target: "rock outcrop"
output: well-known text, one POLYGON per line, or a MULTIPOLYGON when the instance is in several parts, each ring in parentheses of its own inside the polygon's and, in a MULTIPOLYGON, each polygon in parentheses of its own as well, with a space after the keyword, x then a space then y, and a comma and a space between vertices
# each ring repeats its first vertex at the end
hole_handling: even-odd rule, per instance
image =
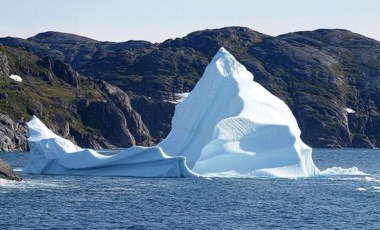
POLYGON ((7 76, 11 75, 10 74, 10 70, 9 63, 7 56, 3 53, 0 52, 0 75, 7 76))
POLYGON ((11 180, 20 181, 23 179, 19 177, 18 176, 11 166, 4 161, 0 159, 0 179, 4 179, 11 180))
POLYGON ((22 122, 15 122, 7 116, 5 115, 0 113, 0 151, 26 151, 27 149, 27 131, 26 124, 22 122))

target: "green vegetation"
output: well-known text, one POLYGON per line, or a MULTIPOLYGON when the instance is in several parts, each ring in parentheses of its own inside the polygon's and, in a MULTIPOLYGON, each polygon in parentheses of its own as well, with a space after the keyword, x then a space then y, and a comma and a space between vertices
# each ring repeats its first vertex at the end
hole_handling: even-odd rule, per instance
POLYGON ((39 66, 37 57, 21 49, 0 46, 0 52, 6 55, 12 73, 18 74, 23 78, 23 82, 16 82, 10 79, 6 76, 0 76, 0 112, 9 116, 12 120, 17 121, 23 120, 26 121, 30 119, 32 115, 38 115, 55 130, 63 129, 62 124, 59 124, 58 120, 62 120, 69 121, 71 126, 80 132, 86 131, 95 134, 100 132, 92 127, 84 126, 78 113, 77 108, 77 104, 80 99, 85 98, 91 101, 106 100, 107 97, 97 84, 84 78, 80 78, 79 88, 75 88, 56 76, 48 69, 39 66), (49 80, 45 76, 51 76, 49 80))

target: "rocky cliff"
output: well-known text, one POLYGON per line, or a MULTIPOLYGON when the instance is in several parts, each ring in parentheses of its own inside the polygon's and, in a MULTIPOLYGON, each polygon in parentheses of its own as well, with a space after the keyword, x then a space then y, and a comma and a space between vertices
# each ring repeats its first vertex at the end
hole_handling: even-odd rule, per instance
MULTIPOLYGON (((198 31, 183 37, 157 44, 143 41, 130 41, 121 43, 101 42, 71 34, 51 32, 42 33, 29 39, 7 38, 0 39, 0 43, 9 46, 22 48, 32 53, 39 59, 39 67, 47 70, 46 74, 39 75, 43 82, 49 81, 49 75, 53 76, 77 92, 74 124, 67 116, 65 120, 70 126, 68 135, 84 146, 101 147, 117 146, 126 147, 136 143, 148 145, 158 141, 165 137, 170 129, 170 121, 174 111, 174 104, 167 102, 175 99, 174 93, 186 92, 192 89, 200 77, 208 63, 220 46, 224 46, 228 50, 255 75, 255 80, 286 102, 295 114, 302 132, 302 139, 308 144, 314 147, 380 147, 380 42, 345 30, 321 30, 291 33, 275 37, 268 36, 247 28, 239 27, 229 27, 221 29, 198 31), (95 100, 87 93, 95 93, 100 97, 95 100), (95 91, 89 90, 88 85, 94 85, 95 91), (82 129, 72 126, 77 123, 82 129), (78 75, 80 80, 72 80, 78 75), (103 130, 112 130, 105 134, 103 130), (70 76, 70 71, 76 74, 70 76), (93 135, 86 139, 86 135, 93 135), (116 94, 114 88, 118 89, 116 94)), ((0 74, 7 75, 12 68, 7 67, 7 59, 0 56, 0 74)), ((9 116, 17 122, 20 117, 10 115, 4 107, 0 107, 0 112, 9 116)), ((61 129, 65 126, 52 120, 51 125, 61 129)), ((27 71, 24 63, 17 61, 20 70, 27 71)))
POLYGON ((0 151, 26 151, 27 149, 27 131, 26 124, 23 122, 15 122, 7 116, 3 114, 0 114, 0 151))
POLYGON ((36 115, 46 122, 52 130, 64 137, 72 140, 82 146, 97 148, 111 148, 134 145, 151 145, 154 141, 145 125, 141 120, 141 116, 133 108, 128 95, 117 87, 102 81, 83 76, 78 73, 69 65, 58 60, 54 60, 48 57, 40 58, 19 48, 0 46, 0 56, 3 61, 0 65, 0 151, 26 151, 28 147, 26 139, 27 133, 25 122, 29 120, 32 115, 36 115), (15 81, 8 77, 11 73, 22 77, 22 82, 15 81))
POLYGON ((4 161, 0 159, 0 179, 4 179, 11 180, 21 181, 23 179, 19 177, 18 176, 11 166, 4 161))

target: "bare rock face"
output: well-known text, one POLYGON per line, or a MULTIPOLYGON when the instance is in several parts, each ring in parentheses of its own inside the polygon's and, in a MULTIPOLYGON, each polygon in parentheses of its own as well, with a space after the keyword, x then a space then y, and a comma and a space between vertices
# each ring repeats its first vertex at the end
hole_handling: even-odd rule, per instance
POLYGON ((4 54, 0 51, 0 78, 1 76, 6 77, 8 77, 10 75, 10 71, 9 62, 6 55, 4 54))
POLYGON ((0 151, 26 151, 27 149, 27 129, 25 124, 23 123, 15 122, 7 116, 0 113, 0 151))
POLYGON ((18 177, 16 173, 11 166, 4 161, 0 159, 0 178, 3 179, 13 180, 17 181, 21 181, 23 179, 19 177, 18 177))
POLYGON ((154 144, 150 135, 149 131, 143 122, 140 115, 132 108, 129 96, 117 87, 103 81, 99 81, 98 83, 110 99, 107 101, 88 101, 84 100, 78 103, 78 111, 85 125, 93 127, 99 130, 104 138, 112 145, 118 147, 123 147, 135 145, 140 145, 149 146, 154 144))
POLYGON ((60 61, 51 59, 51 58, 46 57, 41 61, 39 63, 40 65, 48 69, 57 76, 62 79, 67 83, 73 86, 74 87, 78 88, 79 84, 78 75, 78 73, 71 68, 71 66, 60 61))
POLYGON ((127 93, 126 93, 119 88, 104 81, 99 81, 103 89, 107 94, 122 114, 125 119, 122 123, 126 126, 125 128, 129 131, 133 140, 134 138, 133 144, 136 144, 145 146, 149 146, 154 144, 152 138, 148 129, 144 123, 139 113, 135 111, 131 104, 131 100, 127 93))

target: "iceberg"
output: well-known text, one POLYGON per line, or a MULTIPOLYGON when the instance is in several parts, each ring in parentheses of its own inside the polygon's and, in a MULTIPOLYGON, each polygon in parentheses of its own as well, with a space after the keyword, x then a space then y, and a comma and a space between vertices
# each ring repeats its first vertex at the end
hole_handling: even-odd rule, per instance
POLYGON ((29 136, 28 140, 30 151, 30 157, 29 162, 23 170, 23 173, 32 174, 69 175, 106 176, 154 177, 186 177, 197 176, 186 166, 186 159, 183 157, 171 157, 165 154, 160 147, 143 147, 135 146, 121 151, 117 154, 110 156, 104 155, 90 149, 82 149, 70 141, 55 134, 49 129, 34 115, 32 119, 28 124, 29 136))
POLYGON ((176 106, 175 114, 172 121, 172 129, 167 138, 157 145, 172 156, 186 156, 188 166, 196 173, 200 174, 225 175, 229 173, 236 175, 289 177, 306 177, 319 172, 311 157, 312 149, 301 141, 300 135, 301 133, 296 120, 288 106, 281 100, 272 94, 259 84, 253 81, 253 75, 226 50, 222 47, 207 67, 203 75, 189 95, 181 103, 176 106))
POLYGON ((226 50, 221 48, 207 67, 203 75, 190 94, 181 97, 181 102, 176 105, 175 114, 172 121, 172 129, 166 139, 154 147, 143 147, 135 146, 120 152, 112 156, 103 155, 93 150, 80 148, 71 142, 58 136, 51 131, 36 116, 28 123, 29 133, 30 160, 23 173, 110 176, 165 177, 215 176, 306 177, 321 173, 312 161, 312 149, 301 141, 300 136, 301 132, 294 116, 286 104, 253 80, 253 75, 226 50))

